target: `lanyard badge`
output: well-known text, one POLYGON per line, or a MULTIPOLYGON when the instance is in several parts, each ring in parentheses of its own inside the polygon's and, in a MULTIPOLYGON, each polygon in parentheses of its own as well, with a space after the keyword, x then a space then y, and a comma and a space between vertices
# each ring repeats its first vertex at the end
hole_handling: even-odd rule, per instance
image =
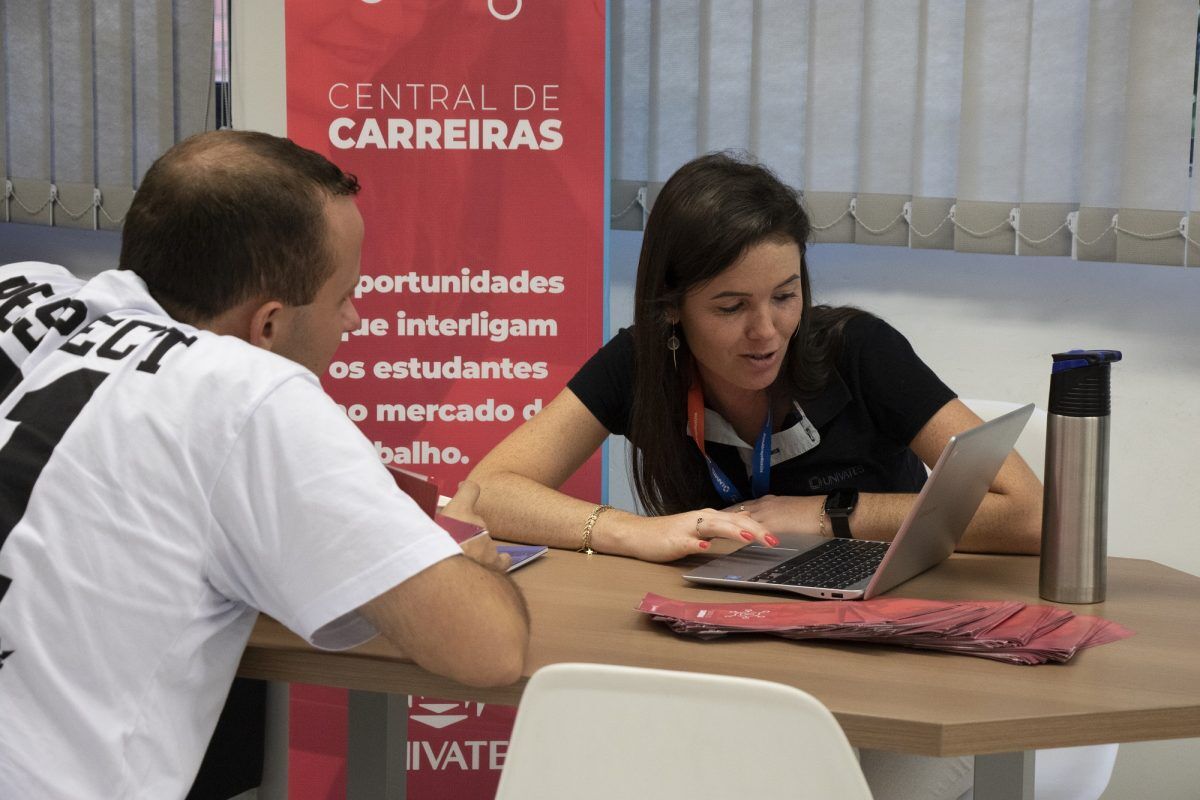
MULTIPOLYGON (((731 504, 739 502, 744 499, 739 491, 715 462, 707 455, 704 436, 704 412, 703 392, 698 378, 693 381, 688 393, 688 430, 705 460, 713 486, 725 502, 731 504)), ((762 497, 770 492, 771 453, 773 421, 771 412, 768 407, 766 419, 753 448, 751 471, 751 490, 754 497, 762 497)))

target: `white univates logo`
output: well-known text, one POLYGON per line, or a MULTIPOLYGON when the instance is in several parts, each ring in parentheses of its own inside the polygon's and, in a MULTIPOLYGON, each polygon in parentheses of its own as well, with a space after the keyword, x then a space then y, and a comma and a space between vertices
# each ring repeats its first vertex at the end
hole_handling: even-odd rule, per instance
POLYGON ((410 696, 408 701, 410 709, 410 719, 436 729, 442 729, 466 719, 472 715, 479 718, 482 714, 486 704, 471 702, 416 702, 420 699, 410 696), (418 709, 428 713, 411 713, 414 706, 418 709))
POLYGON ((523 0, 507 0, 507 2, 511 2, 513 6, 512 10, 506 14, 499 12, 496 7, 496 0, 488 0, 488 8, 492 15, 499 20, 506 21, 513 19, 520 13, 523 4, 523 0))
MULTIPOLYGON (((501 0, 502 2, 512 5, 512 9, 507 12, 502 12, 497 9, 497 0, 487 0, 489 12, 497 19, 503 21, 508 21, 514 19, 521 11, 523 4, 523 0, 501 0)), ((382 0, 361 0, 365 4, 372 5, 380 3, 382 0)))

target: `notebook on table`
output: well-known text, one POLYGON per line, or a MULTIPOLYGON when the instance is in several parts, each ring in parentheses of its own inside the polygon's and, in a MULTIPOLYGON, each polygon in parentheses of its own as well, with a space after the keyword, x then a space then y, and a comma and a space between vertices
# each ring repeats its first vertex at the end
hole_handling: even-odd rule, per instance
POLYGON ((1033 411, 1031 403, 956 436, 951 437, 892 542, 851 539, 829 539, 814 535, 781 535, 779 547, 748 545, 730 554, 712 560, 682 577, 692 582, 730 587, 788 592, 821 599, 866 599, 887 591, 945 560, 954 550, 1033 411))
MULTIPOLYGON (((448 517, 443 514, 436 514, 434 520, 456 540, 460 545, 469 540, 487 533, 487 529, 476 524, 448 517)), ((524 545, 496 543, 496 548, 499 553, 511 555, 511 563, 506 571, 511 572, 521 566, 546 553, 548 549, 545 545, 524 545)))

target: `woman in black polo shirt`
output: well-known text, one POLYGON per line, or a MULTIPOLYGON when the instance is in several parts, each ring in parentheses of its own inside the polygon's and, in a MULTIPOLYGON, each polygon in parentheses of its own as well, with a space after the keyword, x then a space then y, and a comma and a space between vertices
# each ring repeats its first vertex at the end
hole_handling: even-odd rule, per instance
MULTIPOLYGON (((810 224, 793 191, 760 165, 717 154, 700 157, 680 168, 663 187, 646 226, 635 292, 635 324, 617 335, 588 361, 553 402, 503 441, 471 474, 482 489, 477 508, 496 537, 666 561, 706 550, 712 537, 776 543, 774 534, 797 532, 888 540, 894 535, 925 479, 925 465, 934 463, 950 437, 981 422, 916 355, 905 338, 882 320, 855 309, 813 306, 804 254, 810 224), (611 434, 623 434, 632 442, 634 483, 645 517, 572 498, 556 490, 611 434)), ((994 552, 1038 552, 1041 485, 1026 464, 1013 453, 1002 468, 963 539, 959 549, 994 552)))

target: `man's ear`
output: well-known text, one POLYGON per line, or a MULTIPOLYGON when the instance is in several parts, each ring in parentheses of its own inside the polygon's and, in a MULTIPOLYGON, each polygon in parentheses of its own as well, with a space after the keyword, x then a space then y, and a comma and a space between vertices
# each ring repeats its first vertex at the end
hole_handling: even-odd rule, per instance
POLYGON ((282 311, 284 307, 282 303, 276 300, 272 300, 264 303, 256 308, 251 315, 248 340, 250 344, 272 352, 278 342, 281 332, 280 328, 284 323, 282 311))

